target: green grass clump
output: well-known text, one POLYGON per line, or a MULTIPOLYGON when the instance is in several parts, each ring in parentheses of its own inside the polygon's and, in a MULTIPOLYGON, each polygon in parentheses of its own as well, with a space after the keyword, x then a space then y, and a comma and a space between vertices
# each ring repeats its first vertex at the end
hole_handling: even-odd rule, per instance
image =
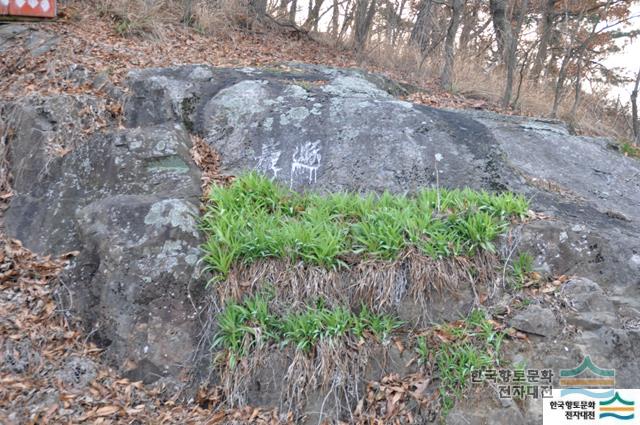
POLYGON ((440 392, 443 411, 445 415, 453 406, 455 399, 459 399, 468 385, 473 372, 484 368, 488 368, 496 364, 504 336, 503 332, 495 330, 493 325, 486 317, 484 312, 480 310, 474 310, 466 320, 452 324, 443 325, 436 328, 436 332, 442 335, 446 340, 430 346, 429 339, 425 336, 418 337, 416 345, 416 352, 421 362, 431 364, 437 371, 440 381, 440 392))
POLYGON ((620 148, 621 152, 626 156, 637 158, 640 158, 640 146, 638 146, 629 142, 625 141, 626 142, 621 143, 620 148))
POLYGON ((423 190, 414 197, 394 195, 386 192, 380 195, 369 194, 364 196, 348 193, 339 193, 323 196, 316 194, 299 194, 255 173, 251 173, 238 178, 228 187, 215 187, 211 190, 207 210, 202 221, 202 228, 209 237, 204 247, 206 262, 220 281, 226 277, 234 263, 241 261, 248 263, 267 258, 281 258, 334 269, 347 266, 344 259, 355 254, 365 258, 394 260, 405 250, 412 247, 433 258, 474 254, 480 250, 494 251, 494 239, 505 230, 511 218, 524 216, 529 209, 525 198, 510 193, 494 194, 469 190, 423 190))
POLYGON ((228 361, 231 367, 235 367, 237 360, 250 352, 257 347, 278 338, 278 319, 269 311, 267 299, 261 296, 246 299, 243 303, 230 302, 218 317, 218 331, 213 343, 214 347, 224 347, 229 353, 228 361))
POLYGON ((279 316, 270 311, 268 298, 264 295, 247 298, 242 303, 232 302, 228 304, 218 318, 218 331, 213 344, 215 348, 226 349, 228 364, 233 369, 239 359, 248 355, 253 350, 266 344, 274 344, 291 345, 304 352, 309 352, 321 341, 346 336, 353 336, 360 339, 371 336, 381 341, 402 324, 390 316, 374 313, 363 305, 357 314, 344 307, 330 308, 320 301, 298 312, 279 316))
POLYGON ((521 289, 524 285, 527 278, 533 270, 533 265, 534 259, 532 255, 526 252, 520 254, 513 262, 511 267, 513 272, 514 286, 515 289, 521 289))

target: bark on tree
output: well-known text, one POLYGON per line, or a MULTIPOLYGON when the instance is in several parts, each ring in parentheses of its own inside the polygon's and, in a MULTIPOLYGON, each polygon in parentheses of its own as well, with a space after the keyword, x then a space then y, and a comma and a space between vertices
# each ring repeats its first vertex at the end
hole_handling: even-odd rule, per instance
POLYGON ((297 0, 292 0, 291 3, 289 14, 289 20, 291 23, 295 23, 297 11, 297 0))
POLYGON ((351 0, 347 0, 345 11, 345 15, 340 32, 339 36, 339 40, 343 40, 347 31, 351 25, 353 20, 354 12, 356 6, 351 0))
POLYGON ((471 36, 474 30, 478 27, 479 23, 479 13, 481 2, 481 0, 475 0, 471 6, 467 1, 467 10, 463 14, 461 34, 460 33, 459 49, 462 51, 467 51, 471 36))
POLYGON ((499 56, 504 61, 506 57, 505 54, 508 47, 511 43, 512 37, 511 26, 508 14, 508 5, 507 0, 490 0, 490 12, 491 14, 495 32, 499 56))
POLYGON ((402 17, 404 13, 405 8, 407 5, 407 0, 402 0, 399 6, 397 13, 395 14, 396 18, 396 25, 395 30, 393 34, 392 41, 392 45, 395 46, 397 45, 399 37, 403 32, 402 17))
POLYGON ((263 19, 266 15, 267 4, 267 0, 249 0, 249 4, 248 2, 250 12, 258 19, 263 19))
POLYGON ((445 41, 445 58, 443 70, 441 76, 441 86, 449 91, 452 86, 454 62, 454 53, 456 36, 460 22, 462 12, 464 8, 465 0, 451 0, 451 17, 445 41))
POLYGON ((573 48, 569 48, 563 59, 561 66, 559 70, 554 94, 554 98, 551 115, 552 118, 556 118, 558 111, 564 88, 564 84, 566 79, 566 75, 568 66, 573 55, 573 48))
POLYGON ((318 23, 320 14, 320 10, 325 0, 315 0, 315 4, 310 0, 309 5, 310 10, 307 19, 302 27, 308 30, 312 29, 312 28, 317 30, 318 23), (313 8, 312 6, 313 3, 313 8))
MULTIPOLYGON (((558 74, 554 96, 554 99, 551 117, 556 118, 561 100, 563 95, 564 86, 567 76, 568 66, 574 58, 576 59, 578 68, 582 65, 581 62, 583 59, 582 55, 589 42, 597 35, 598 23, 597 21, 593 23, 589 36, 583 40, 580 44, 577 43, 578 33, 580 29, 579 23, 581 22, 585 12, 583 8, 580 13, 576 22, 578 23, 571 33, 570 40, 558 74)), ((579 94, 576 100, 579 101, 579 94)), ((603 30, 608 27, 603 27, 603 30)), ((578 80, 581 78, 578 75, 578 80)), ((576 87, 577 91, 580 88, 576 87)))
POLYGON ((386 0, 384 8, 385 28, 384 27, 386 41, 392 40, 392 33, 394 25, 394 12, 391 0, 386 0))
POLYGON ((394 44, 395 34, 397 33, 399 25, 401 18, 396 12, 396 3, 390 0, 386 0, 384 6, 385 28, 385 36, 386 42, 392 45, 394 44))
POLYGON ((547 59, 549 46, 554 26, 555 13, 554 10, 555 4, 558 0, 546 0, 541 23, 538 33, 539 40, 539 45, 533 64, 531 75, 532 80, 536 83, 538 82, 547 59))
POLYGON ((330 25, 331 29, 331 33, 334 38, 337 39, 339 32, 340 11, 339 8, 339 0, 333 0, 332 18, 331 21, 330 25))
POLYGON ((288 14, 288 5, 289 1, 287 0, 280 0, 277 10, 277 16, 281 18, 286 18, 288 14))
POLYGON ((433 27, 433 19, 432 14, 433 0, 423 0, 420 4, 418 14, 410 36, 410 41, 419 47, 420 50, 423 54, 428 51, 431 43, 430 36, 431 30, 433 27))
POLYGON ((355 50, 359 53, 363 51, 365 47, 373 21, 376 10, 376 0, 357 0, 356 6, 354 26, 354 44, 355 50))
POLYGON ((574 89, 574 100, 570 114, 571 121, 575 121, 579 105, 581 100, 582 88, 582 62, 581 58, 578 58, 576 68, 576 79, 574 89))
POLYGON ((636 76, 634 88, 631 95, 632 117, 632 122, 633 132, 635 144, 640 144, 640 124, 638 116, 638 103, 637 105, 638 92, 640 84, 640 69, 636 76))
POLYGON ((527 13, 528 5, 528 0, 522 0, 519 11, 517 24, 511 35, 505 54, 506 54, 506 61, 507 72, 504 92, 501 106, 506 107, 510 104, 512 95, 513 83, 515 72, 517 65, 517 50, 520 33, 522 29, 525 17, 527 13))

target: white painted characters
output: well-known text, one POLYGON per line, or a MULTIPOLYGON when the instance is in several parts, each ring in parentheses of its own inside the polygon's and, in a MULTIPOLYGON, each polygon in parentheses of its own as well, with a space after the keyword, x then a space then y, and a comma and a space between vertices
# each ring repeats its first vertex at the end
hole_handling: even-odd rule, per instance
MULTIPOLYGON (((316 182, 317 176, 317 171, 320 166, 321 158, 321 152, 320 140, 313 142, 306 142, 295 147, 292 157, 290 173, 290 187, 292 188, 297 176, 301 174, 307 180, 308 184, 312 184, 316 182)), ((277 166, 282 154, 279 143, 274 141, 267 141, 262 144, 260 154, 256 157, 257 163, 256 168, 266 174, 272 173, 274 179, 277 178, 281 168, 277 166)))
POLYGON ((302 145, 297 146, 293 155, 292 161, 290 181, 290 187, 293 187, 293 182, 296 173, 300 171, 307 173, 309 184, 315 183, 317 178, 317 171, 320 165, 321 160, 320 147, 320 141, 314 142, 306 142, 302 145))
POLYGON ((273 141, 269 141, 262 144, 261 154, 257 159, 258 162, 257 167, 260 170, 266 173, 271 172, 273 173, 273 178, 277 178, 278 173, 282 168, 277 167, 277 163, 280 159, 281 153, 278 142, 273 141))

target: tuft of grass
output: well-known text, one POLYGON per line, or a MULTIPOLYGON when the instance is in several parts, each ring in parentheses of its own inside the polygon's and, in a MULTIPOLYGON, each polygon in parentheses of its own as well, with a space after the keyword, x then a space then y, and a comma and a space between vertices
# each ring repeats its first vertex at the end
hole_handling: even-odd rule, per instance
POLYGON ((620 151, 626 156, 627 156, 640 159, 640 146, 638 146, 627 141, 624 142, 620 144, 620 151))
POLYGON ((421 363, 429 364, 436 369, 440 382, 439 392, 444 416, 453 407, 455 400, 461 398, 467 388, 473 372, 479 370, 493 366, 499 362, 499 353, 504 337, 504 333, 494 328, 494 324, 488 320, 483 310, 474 310, 466 320, 438 326, 434 330, 434 335, 442 335, 439 339, 421 335, 417 338, 415 350, 421 363))
POLYGON ((227 305, 225 309, 218 317, 218 332, 213 341, 213 347, 224 347, 228 353, 228 362, 230 367, 234 368, 238 360, 246 355, 256 348, 279 337, 278 330, 279 326, 277 317, 270 313, 268 306, 268 300, 261 295, 252 298, 248 298, 242 303, 232 302, 227 305))
POLYGON ((511 267, 512 269, 515 289, 521 289, 525 283, 526 280, 533 270, 533 265, 534 259, 532 255, 525 252, 520 254, 513 262, 511 267))
POLYGON ((394 195, 387 192, 380 195, 370 194, 363 196, 350 193, 339 193, 323 196, 316 194, 298 194, 254 172, 238 177, 229 187, 213 187, 201 225, 208 238, 203 247, 205 254, 204 260, 216 274, 215 280, 224 280, 235 263, 241 262, 250 263, 267 258, 283 258, 332 269, 346 267, 345 258, 355 255, 365 259, 395 260, 408 248, 415 248, 427 256, 434 258, 476 254, 479 250, 494 251, 493 240, 504 231, 511 219, 524 216, 529 208, 525 198, 510 193, 494 194, 469 190, 423 190, 413 197, 394 195))
POLYGON ((218 332, 214 338, 213 347, 226 350, 228 366, 233 369, 238 361, 251 353, 254 349, 270 344, 291 345, 303 352, 311 352, 319 341, 351 336, 361 339, 372 337, 380 341, 386 339, 391 332, 401 326, 401 322, 388 315, 377 314, 362 306, 359 313, 354 313, 346 307, 329 308, 321 300, 298 312, 278 316, 270 311, 268 296, 262 294, 247 298, 242 302, 229 302, 218 318, 218 332))

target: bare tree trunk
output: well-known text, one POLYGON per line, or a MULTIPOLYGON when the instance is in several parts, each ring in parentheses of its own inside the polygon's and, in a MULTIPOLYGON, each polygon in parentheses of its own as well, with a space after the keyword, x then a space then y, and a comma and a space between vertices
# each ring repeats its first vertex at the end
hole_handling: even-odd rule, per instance
POLYGON ((640 69, 636 76, 634 88, 631 94, 632 118, 632 122, 633 132, 635 144, 640 144, 640 123, 638 120, 638 107, 637 102, 638 92, 640 84, 640 69))
POLYGON ((348 0, 345 10, 345 15, 343 23, 339 35, 339 40, 343 40, 347 31, 351 25, 353 18, 354 12, 357 5, 354 5, 352 1, 348 0))
POLYGON ((309 5, 310 10, 307 19, 303 25, 303 29, 304 28, 308 30, 313 28, 317 30, 320 9, 325 0, 316 0, 315 4, 310 0, 309 5), (312 6, 313 3, 313 8, 312 6))
POLYGON ((277 10, 277 16, 281 18, 286 18, 288 14, 288 6, 287 8, 289 1, 287 0, 280 0, 277 10))
POLYGON ((441 76, 441 86, 447 90, 451 90, 453 77, 455 40, 465 3, 465 0, 451 0, 451 18, 445 41, 445 58, 443 70, 441 76))
POLYGON ((531 77, 536 84, 539 80, 548 54, 548 49, 553 29, 555 13, 554 11, 554 7, 557 0, 547 0, 545 6, 542 20, 538 34, 540 39, 538 50, 536 54, 531 72, 531 77))
MULTIPOLYGON (((575 55, 579 73, 582 59, 583 61, 582 55, 589 42, 597 34, 598 22, 594 22, 589 36, 580 44, 576 46, 576 40, 580 28, 578 24, 571 34, 569 43, 558 74, 554 97, 554 101, 552 111, 552 117, 556 118, 562 96, 568 66, 575 55)), ((580 23, 584 15, 585 9, 581 10, 576 22, 580 23)), ((577 94, 577 99, 579 102, 579 94, 577 94)), ((575 88, 579 91, 579 86, 575 88)), ((581 77, 578 73, 578 79, 581 77)))
POLYGON ((462 51, 467 51, 469 42, 471 38, 471 34, 474 28, 478 28, 478 20, 480 5, 480 0, 474 0, 474 2, 463 15, 462 29, 460 34, 459 49, 462 51))
POLYGON ((402 18, 407 2, 407 0, 402 0, 399 6, 398 10, 396 14, 397 20, 396 24, 396 28, 393 35, 392 42, 392 46, 396 46, 398 42, 398 39, 402 32, 402 18))
POLYGON ((506 58, 506 49, 508 49, 511 43, 512 37, 510 20, 507 11, 507 0, 490 0, 490 12, 491 14, 495 32, 499 55, 503 62, 506 58))
POLYGON ((581 99, 582 87, 581 89, 582 67, 582 62, 581 58, 577 58, 576 79, 575 83, 574 100, 570 114, 571 121, 575 121, 576 116, 577 112, 581 99))
POLYGON ((267 0, 249 0, 249 9, 254 16, 258 19, 262 19, 266 16, 267 0))
POLYGON ((507 46, 506 57, 507 74, 506 79, 505 89, 502 101, 502 106, 505 107, 509 106, 512 96, 513 82, 515 71, 517 64, 517 50, 520 33, 522 29, 524 19, 527 13, 528 5, 528 0, 523 0, 520 7, 517 25, 512 34, 509 45, 507 46))
POLYGON ((354 28, 354 45, 355 49, 359 54, 363 51, 369 36, 369 33, 373 22, 373 18, 375 14, 376 0, 357 0, 356 6, 354 28))
POLYGON ((520 68, 519 77, 517 86, 516 95, 512 103, 512 108, 516 108, 520 98, 521 92, 527 69, 528 69, 530 56, 533 49, 535 45, 532 45, 528 50, 524 52, 524 56, 520 68))
POLYGON ((394 25, 394 9, 391 0, 386 0, 384 9, 385 17, 385 27, 384 29, 386 42, 389 43, 392 38, 393 29, 394 25))
POLYGON ((571 58, 573 54, 573 48, 569 48, 563 59, 558 75, 554 94, 554 98, 551 115, 552 118, 556 118, 558 111, 563 92, 567 69, 571 58))
POLYGON ((410 41, 418 46, 422 54, 428 51, 431 43, 430 36, 431 29, 433 26, 433 21, 432 12, 433 0, 422 0, 421 5, 420 3, 418 14, 410 36, 410 41))
POLYGON ((289 20, 291 23, 295 23, 297 11, 297 0, 292 0, 289 12, 289 20))
POLYGON ((337 39, 339 31, 340 10, 339 9, 339 0, 333 0, 332 20, 330 24, 331 28, 331 33, 334 39, 337 39))

